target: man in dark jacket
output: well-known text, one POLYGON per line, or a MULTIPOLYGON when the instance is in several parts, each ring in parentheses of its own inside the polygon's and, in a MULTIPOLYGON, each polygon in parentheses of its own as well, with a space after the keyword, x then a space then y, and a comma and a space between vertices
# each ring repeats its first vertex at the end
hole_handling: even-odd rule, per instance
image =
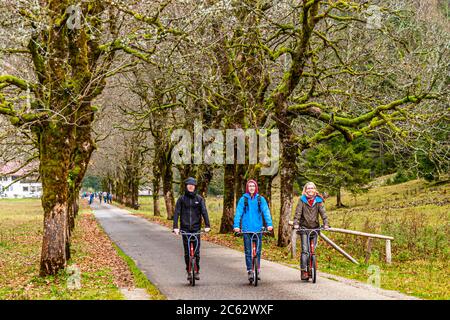
MULTIPOLYGON (((184 181, 185 185, 185 192, 177 201, 174 214, 173 230, 175 234, 179 234, 181 229, 182 231, 190 233, 197 233, 201 228, 202 220, 202 216, 205 224, 205 231, 209 233, 210 227, 209 218, 204 199, 196 193, 196 187, 197 183, 195 179, 190 177, 184 181), (178 227, 178 220, 180 220, 180 229, 178 227)), ((200 260, 200 235, 191 238, 191 242, 194 241, 194 247, 198 241, 198 244, 195 253, 197 267, 197 271, 194 276, 196 280, 199 280, 200 260)), ((188 271, 189 261, 189 255, 188 240, 189 236, 183 235, 183 243, 186 267, 186 271, 188 271)), ((191 276, 189 272, 187 275, 189 281, 191 276)))

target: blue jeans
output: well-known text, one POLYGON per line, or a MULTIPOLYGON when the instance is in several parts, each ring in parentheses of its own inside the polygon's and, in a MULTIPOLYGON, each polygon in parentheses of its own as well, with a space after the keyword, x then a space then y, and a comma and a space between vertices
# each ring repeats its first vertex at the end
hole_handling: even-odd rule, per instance
POLYGON ((253 270, 252 269, 252 237, 253 235, 253 239, 257 244, 257 249, 258 265, 260 266, 261 251, 262 245, 262 234, 260 233, 255 235, 249 234, 245 233, 247 234, 243 234, 244 242, 245 256, 247 271, 253 270))

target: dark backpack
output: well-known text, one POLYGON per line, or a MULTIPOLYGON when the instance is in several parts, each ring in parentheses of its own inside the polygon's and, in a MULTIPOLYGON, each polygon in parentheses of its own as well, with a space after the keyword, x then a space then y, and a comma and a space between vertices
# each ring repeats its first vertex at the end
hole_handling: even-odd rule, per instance
MULTIPOLYGON (((258 195, 257 199, 258 203, 258 212, 261 214, 263 222, 263 226, 267 227, 266 226, 266 222, 262 213, 261 206, 261 197, 263 196, 258 195)), ((244 215, 248 210, 249 205, 248 204, 248 198, 246 197, 244 197, 244 212, 241 218, 240 225, 241 230, 242 228, 242 220, 244 215)))

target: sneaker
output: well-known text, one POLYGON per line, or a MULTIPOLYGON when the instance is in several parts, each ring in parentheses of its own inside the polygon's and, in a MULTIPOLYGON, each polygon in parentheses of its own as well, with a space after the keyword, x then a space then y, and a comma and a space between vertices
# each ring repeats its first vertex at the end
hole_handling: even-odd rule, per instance
POLYGON ((308 280, 309 278, 308 272, 306 271, 301 271, 301 280, 308 280))
POLYGON ((200 280, 199 273, 200 272, 196 272, 194 275, 195 280, 200 280))
POLYGON ((248 271, 248 280, 252 282, 253 282, 254 278, 253 272, 252 271, 248 271))
POLYGON ((187 272, 187 280, 190 281, 192 280, 192 274, 189 272, 187 272))
POLYGON ((261 270, 258 270, 258 278, 257 276, 258 280, 261 280, 261 270))

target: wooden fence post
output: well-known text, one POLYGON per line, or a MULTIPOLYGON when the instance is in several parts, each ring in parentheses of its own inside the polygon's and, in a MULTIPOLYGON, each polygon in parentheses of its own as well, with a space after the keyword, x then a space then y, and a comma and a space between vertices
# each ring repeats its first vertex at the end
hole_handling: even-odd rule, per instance
POLYGON ((392 261, 391 256, 391 240, 386 240, 386 263, 391 264, 392 261))
POLYGON ((365 263, 367 264, 370 259, 372 246, 372 238, 369 237, 367 241, 367 247, 366 252, 365 263))
POLYGON ((291 258, 294 258, 296 255, 297 236, 297 233, 295 229, 292 229, 291 238, 291 258))
MULTIPOLYGON (((371 256, 372 244, 373 238, 382 239, 386 241, 386 263, 390 264, 392 263, 391 250, 391 240, 394 240, 394 237, 376 234, 344 229, 336 228, 329 228, 323 231, 337 232, 342 233, 368 237, 366 254, 365 261, 367 263, 371 256)), ((322 233, 320 235, 329 244, 348 259, 354 263, 358 264, 358 262, 341 248, 322 233)), ((293 228, 291 236, 291 254, 293 258, 296 254, 296 245, 298 236, 295 230, 293 228)), ((293 227, 293 221, 289 221, 289 225, 293 227)))

